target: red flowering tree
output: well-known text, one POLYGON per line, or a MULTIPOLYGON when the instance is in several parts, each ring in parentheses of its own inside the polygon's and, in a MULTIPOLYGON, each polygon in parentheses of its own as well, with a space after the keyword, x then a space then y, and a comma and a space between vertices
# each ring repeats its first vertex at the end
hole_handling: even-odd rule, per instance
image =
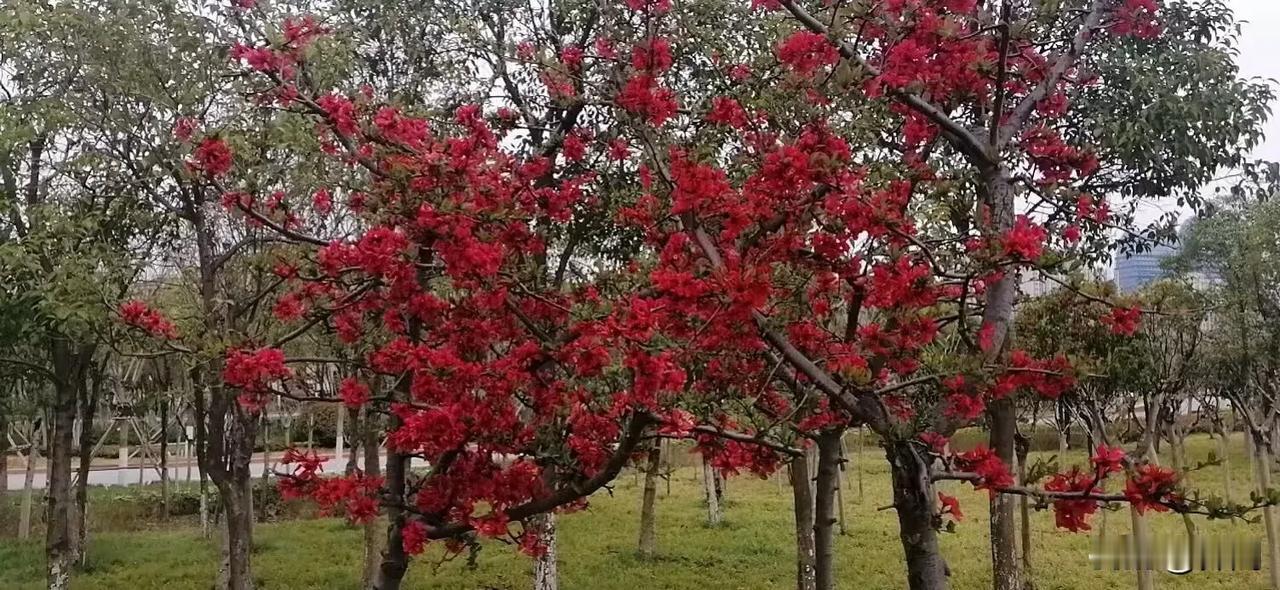
MULTIPOLYGON (((513 107, 464 106, 433 119, 370 88, 357 93, 320 87, 308 73, 309 48, 322 30, 312 19, 290 19, 264 42, 235 47, 233 57, 263 82, 259 96, 315 123, 319 144, 355 185, 296 187, 269 195, 229 176, 222 204, 254 224, 313 251, 282 266, 275 314, 301 331, 324 325, 354 351, 364 372, 395 383, 385 390, 357 380, 312 401, 374 406, 390 414, 386 477, 322 478, 317 457, 293 453, 285 489, 367 520, 380 504, 392 522, 376 588, 397 588, 411 556, 436 539, 458 552, 477 537, 509 538, 532 554, 544 548, 523 523, 543 513, 572 508, 616 476, 647 436, 708 435, 699 447, 719 470, 772 471, 781 461, 764 425, 795 418, 824 437, 848 424, 865 424, 885 441, 911 588, 947 587, 935 533, 943 513, 959 519, 961 507, 932 490, 936 479, 962 479, 993 492, 993 560, 1000 586, 1017 583, 1009 494, 1054 498, 1068 527, 1081 530, 1094 502, 1123 500, 1188 509, 1163 474, 1135 471, 1131 494, 1106 496, 1098 490, 1113 467, 1106 448, 1101 466, 1056 474, 1044 490, 1018 486, 1008 468, 1013 455, 1013 397, 1024 392, 1055 399, 1077 383, 1073 359, 1053 351, 1037 355, 1015 348, 1008 336, 1019 274, 1091 260, 1114 220, 1107 202, 1082 188, 1102 170, 1096 154, 1055 128, 1077 89, 1089 85, 1087 53, 1100 42, 1141 44, 1160 32, 1152 2, 1097 0, 1067 15, 1040 15, 1010 3, 996 16, 969 0, 899 0, 815 15, 789 0, 753 3, 751 19, 771 32, 736 62, 700 53, 697 34, 680 37, 676 9, 666 0, 637 0, 590 14, 582 28, 513 44, 513 61, 542 85, 530 96, 503 54, 493 65, 513 107), (984 415, 992 429, 992 445, 955 456, 946 451, 946 435, 984 415), (359 221, 323 234, 305 229, 303 221, 337 215, 359 221), (407 471, 415 456, 432 466, 422 477, 407 471)), ((223 374, 250 411, 271 395, 291 395, 284 353, 270 347, 234 350, 223 374)), ((192 169, 215 175, 230 169, 220 149, 201 143, 192 169)), ((1116 331, 1132 332, 1135 317, 1107 306, 1103 317, 1116 331)), ((491 14, 485 23, 502 44, 504 22, 491 14)), ((817 581, 825 590, 835 583, 829 570, 817 581)))

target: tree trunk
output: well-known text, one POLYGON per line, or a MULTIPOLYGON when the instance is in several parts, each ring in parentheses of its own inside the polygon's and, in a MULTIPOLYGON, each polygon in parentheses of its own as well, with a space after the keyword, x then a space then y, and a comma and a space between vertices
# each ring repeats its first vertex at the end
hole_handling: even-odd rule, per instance
POLYGON ((642 499, 639 542, 639 553, 642 559, 653 559, 656 555, 656 526, 655 507, 657 491, 657 482, 661 461, 661 447, 655 443, 648 452, 642 499))
POLYGON ((827 430, 817 436, 818 456, 818 467, 816 481, 814 536, 816 561, 815 566, 817 590, 834 590, 835 586, 834 559, 835 555, 834 548, 835 501, 839 475, 839 443, 842 430, 827 430))
MULTIPOLYGON (((1275 507, 1266 505, 1263 509, 1263 515, 1268 547, 1268 565, 1270 586, 1272 590, 1280 590, 1280 526, 1275 513, 1275 507)), ((1254 465, 1257 476, 1258 490, 1263 495, 1267 494, 1271 487, 1271 454, 1265 446, 1256 440, 1253 446, 1256 454, 1254 465)))
POLYGON ((1219 445, 1218 445, 1222 463, 1222 470, 1224 485, 1224 498, 1227 504, 1232 503, 1232 485, 1230 456, 1229 433, 1223 428, 1220 433, 1219 445))
MULTIPOLYGON (((1019 498, 1021 543, 1021 561, 1026 588, 1031 588, 1033 579, 1031 559, 1032 548, 1031 527, 1031 513, 1029 499, 1026 495, 1019 498)), ((1030 448, 1030 440, 1020 434, 1016 439, 1016 457, 1018 482, 1025 485, 1027 478, 1027 460, 1030 448)), ((1035 424, 1033 420, 1033 429, 1035 424)))
POLYGON ((25 467, 23 493, 21 502, 18 535, 19 539, 24 540, 29 539, 33 506, 33 490, 35 467, 38 456, 36 440, 37 432, 33 430, 30 437, 25 467))
POLYGON ((555 513, 548 512, 534 516, 532 520, 541 545, 545 551, 535 560, 534 569, 534 590, 558 590, 557 543, 557 531, 555 513))
POLYGON ((218 485, 219 491, 222 498, 223 516, 225 521, 224 542, 224 555, 225 587, 229 590, 252 590, 254 586, 250 565, 252 546, 252 532, 254 517, 252 506, 252 483, 246 478, 242 480, 231 481, 218 485))
MULTIPOLYGON (((1016 504, 1012 496, 999 494, 991 500, 991 549, 994 590, 1022 590, 1016 546, 1017 536, 1015 521, 1016 504)), ((985 352, 988 361, 996 361, 1007 347, 1011 336, 1013 311, 1019 278, 1017 271, 1010 270, 986 290, 983 314, 983 328, 992 330, 991 345, 985 352)), ((988 208, 988 214, 982 228, 985 236, 1000 236, 1013 227, 1015 219, 1015 190, 1006 170, 1001 167, 983 171, 982 196, 988 208)), ((989 403, 990 447, 1006 465, 1012 465, 1015 457, 1016 412, 1013 399, 1006 398, 989 403)))
MULTIPOLYGON (((997 494, 991 499, 991 516, 990 529, 994 590, 1023 590, 1017 552, 1018 535, 1016 518, 1017 500, 1013 495, 997 494)), ((1012 398, 993 401, 989 406, 991 422, 990 443, 991 447, 1006 465, 1013 466, 1016 460, 1016 416, 1012 398)))
POLYGON ((79 414, 81 429, 78 453, 78 462, 75 484, 75 512, 72 523, 74 550, 77 560, 82 564, 87 563, 88 534, 87 512, 88 508, 87 488, 90 469, 92 462, 95 443, 92 436, 97 406, 103 384, 103 370, 100 364, 96 363, 91 367, 91 386, 80 399, 79 414))
POLYGON ((1133 554, 1135 558, 1135 570, 1137 574, 1137 590, 1155 590, 1153 570, 1154 566, 1150 561, 1150 544, 1147 526, 1144 518, 1136 509, 1130 506, 1133 535, 1133 554))
POLYGON ((704 494, 706 498, 708 519, 707 522, 709 526, 719 526, 722 521, 722 513, 719 501, 719 495, 716 490, 714 469, 704 457, 703 462, 703 474, 704 494))
POLYGON ((169 405, 167 400, 162 400, 159 405, 160 432, 159 451, 159 465, 161 478, 162 506, 162 518, 167 520, 170 514, 170 501, 167 427, 169 418, 169 405))
POLYGON ((9 437, 9 412, 5 404, 4 398, 0 397, 0 495, 8 491, 8 458, 10 450, 9 437))
MULTIPOLYGON (((404 551, 402 533, 406 518, 406 513, 394 503, 387 507, 388 522, 387 540, 373 590, 399 590, 403 577, 407 570, 407 556, 404 551)), ((388 492, 392 498, 402 498, 405 490, 406 457, 388 449, 386 468, 387 474, 386 480, 388 492)), ((392 417, 393 425, 398 420, 393 413, 392 417)))
POLYGON ((901 542, 904 549, 908 578, 908 590, 946 590, 949 586, 947 566, 941 554, 934 522, 934 494, 926 462, 907 441, 888 442, 887 455, 890 462, 895 507, 898 514, 901 542))
POLYGON ((46 493, 46 536, 47 582, 49 590, 63 590, 68 587, 72 567, 75 561, 74 548, 71 533, 71 519, 73 499, 71 481, 71 460, 73 452, 73 433, 76 421, 78 393, 84 382, 85 359, 82 351, 74 349, 69 341, 56 337, 50 345, 50 359, 55 373, 54 396, 51 406, 51 430, 46 493))
POLYGON ((796 590, 816 590, 816 578, 815 567, 816 553, 813 530, 814 518, 814 502, 811 493, 808 460, 803 454, 792 458, 790 462, 790 482, 793 495, 797 557, 796 590))
MULTIPOLYGON (((369 588, 374 581, 380 560, 380 554, 382 550, 382 538, 379 534, 379 527, 377 519, 371 519, 363 525, 364 529, 364 565, 362 577, 362 588, 369 588)), ((366 405, 364 410, 365 414, 362 433, 363 441, 364 470, 367 477, 375 478, 380 477, 381 473, 378 438, 378 432, 375 426, 374 415, 366 405)))

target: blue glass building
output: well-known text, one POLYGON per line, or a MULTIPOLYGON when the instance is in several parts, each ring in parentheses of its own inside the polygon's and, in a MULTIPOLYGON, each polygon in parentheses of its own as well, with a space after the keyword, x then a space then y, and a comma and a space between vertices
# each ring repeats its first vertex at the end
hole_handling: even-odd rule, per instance
POLYGON ((1136 291, 1170 274, 1162 266, 1164 261, 1178 253, 1177 247, 1161 244, 1153 247, 1150 251, 1139 253, 1119 254, 1115 267, 1115 278, 1119 292, 1128 293, 1136 291))

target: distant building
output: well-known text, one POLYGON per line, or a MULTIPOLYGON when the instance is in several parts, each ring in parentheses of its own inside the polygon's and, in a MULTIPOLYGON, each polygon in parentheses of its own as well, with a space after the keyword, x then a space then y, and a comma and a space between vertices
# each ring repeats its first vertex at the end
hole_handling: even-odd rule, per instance
MULTIPOLYGON (((1159 280, 1172 277, 1174 273, 1165 267, 1165 261, 1181 253, 1181 244, 1186 242, 1194 228, 1197 218, 1192 218, 1183 222, 1178 231, 1178 241, 1174 244, 1156 244, 1149 251, 1140 253, 1117 253, 1115 268, 1115 281, 1120 293, 1131 293, 1159 280)), ((1201 290, 1220 284, 1220 276, 1212 268, 1194 269, 1186 275, 1192 287, 1201 290)))
POLYGON ((1141 289, 1152 283, 1169 276, 1170 272, 1163 267, 1163 263, 1168 259, 1176 255, 1180 251, 1177 247, 1164 244, 1156 244, 1148 252, 1119 254, 1115 266, 1115 276, 1117 287, 1121 293, 1130 293, 1141 289))

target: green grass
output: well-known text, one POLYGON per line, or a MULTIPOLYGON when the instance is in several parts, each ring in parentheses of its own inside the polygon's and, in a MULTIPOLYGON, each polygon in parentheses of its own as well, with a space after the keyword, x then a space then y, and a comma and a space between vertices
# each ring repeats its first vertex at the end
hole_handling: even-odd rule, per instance
MULTIPOLYGON (((567 590, 760 590, 793 588, 793 529, 789 492, 776 482, 742 477, 729 481, 725 526, 706 528, 700 487, 691 468, 675 473, 670 497, 660 488, 658 509, 660 558, 648 563, 635 555, 640 490, 632 473, 622 476, 611 494, 599 493, 587 511, 561 517, 561 587, 567 590)), ((176 530, 96 534, 91 547, 89 569, 74 578, 75 589, 208 589, 216 573, 217 545, 199 538, 199 530, 184 527, 176 530)), ((357 588, 362 549, 360 531, 331 518, 259 525, 253 568, 262 588, 357 588)), ((851 470, 852 488, 845 493, 848 532, 837 540, 837 578, 842 588, 904 588, 905 576, 894 511, 879 509, 891 502, 887 466, 876 450, 868 447, 862 462, 864 497, 858 498, 856 474, 851 470)), ((1134 588, 1132 572, 1094 572, 1086 561, 1092 537, 1055 531, 1050 511, 1033 514, 1033 573, 1038 590, 1134 588)), ((477 568, 470 570, 462 559, 441 564, 435 552, 414 561, 405 588, 462 590, 530 588, 531 564, 510 548, 490 542, 480 554, 477 568)), ((986 495, 950 482, 941 488, 960 497, 966 517, 955 534, 943 534, 942 543, 956 589, 975 590, 990 588, 986 495)), ((41 543, 0 542, 0 589, 27 590, 43 587, 41 543)), ((1156 574, 1160 589, 1237 590, 1265 588, 1265 572, 1156 574)), ((1236 500, 1245 498, 1250 481, 1241 441, 1237 438, 1231 465, 1236 500)), ((1190 474, 1192 484, 1207 492, 1222 493, 1222 467, 1211 467, 1190 474)), ((1262 525, 1197 521, 1204 532, 1243 530, 1261 537, 1262 525)), ((1175 515, 1152 516, 1152 530, 1169 534, 1182 534, 1182 520, 1175 515)), ((1190 463, 1205 459, 1215 444, 1200 436, 1190 443, 1190 463)), ((1128 511, 1107 514, 1107 532, 1120 533, 1128 531, 1128 511)), ((1084 455, 1076 453, 1068 458, 1078 462, 1084 455)))

